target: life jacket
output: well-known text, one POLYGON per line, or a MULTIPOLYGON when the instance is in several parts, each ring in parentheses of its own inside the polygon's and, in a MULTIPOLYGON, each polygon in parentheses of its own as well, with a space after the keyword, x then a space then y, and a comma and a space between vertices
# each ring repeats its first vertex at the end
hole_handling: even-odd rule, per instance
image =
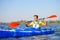
POLYGON ((33 22, 34 24, 33 23, 33 28, 39 28, 39 23, 37 22, 33 22))

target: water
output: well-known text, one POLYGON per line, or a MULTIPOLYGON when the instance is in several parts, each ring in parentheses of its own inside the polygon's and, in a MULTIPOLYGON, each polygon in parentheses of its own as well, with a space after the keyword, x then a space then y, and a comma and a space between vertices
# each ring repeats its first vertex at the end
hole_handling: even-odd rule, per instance
MULTIPOLYGON (((55 29, 56 32, 54 34, 46 35, 33 36, 29 37, 25 37, 13 38, 14 37, 8 38, 0 38, 0 40, 60 40, 60 24, 49 24, 48 26, 44 27, 41 28, 51 28, 55 29)), ((9 28, 8 25, 0 25, 0 28, 4 29, 8 29, 9 28)), ((20 25, 19 28, 24 28, 26 26, 24 25, 20 25)))

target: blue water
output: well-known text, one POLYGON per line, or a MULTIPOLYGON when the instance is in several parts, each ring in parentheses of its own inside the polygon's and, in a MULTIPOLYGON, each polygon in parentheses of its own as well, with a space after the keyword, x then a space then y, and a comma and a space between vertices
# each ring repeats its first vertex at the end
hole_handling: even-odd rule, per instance
MULTIPOLYGON (((53 28, 55 31, 55 33, 54 34, 46 35, 33 36, 28 37, 24 37, 12 38, 14 37, 8 38, 0 38, 0 40, 60 40, 60 24, 50 24, 44 27, 41 27, 41 29, 45 29, 45 28, 49 29, 53 28)), ((0 28, 3 29, 9 29, 9 26, 6 24, 0 24, 0 28)), ((22 24, 23 25, 20 25, 16 28, 24 28, 26 26, 22 24)))

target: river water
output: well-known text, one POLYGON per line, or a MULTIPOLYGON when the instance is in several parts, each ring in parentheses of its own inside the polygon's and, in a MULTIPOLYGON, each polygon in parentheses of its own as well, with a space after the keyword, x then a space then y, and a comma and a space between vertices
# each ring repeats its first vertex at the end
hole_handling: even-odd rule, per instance
MULTIPOLYGON (((42 29, 45 28, 50 29, 48 28, 52 28, 56 31, 55 32, 54 34, 47 35, 43 35, 35 36, 25 37, 13 38, 14 37, 8 38, 0 38, 0 40, 60 40, 60 24, 50 24, 45 27, 42 27, 42 29)), ((0 23, 0 28, 5 29, 9 29, 8 26, 9 25, 1 25, 0 23)), ((18 28, 24 28, 25 26, 26 25, 22 25, 18 26, 18 28)))

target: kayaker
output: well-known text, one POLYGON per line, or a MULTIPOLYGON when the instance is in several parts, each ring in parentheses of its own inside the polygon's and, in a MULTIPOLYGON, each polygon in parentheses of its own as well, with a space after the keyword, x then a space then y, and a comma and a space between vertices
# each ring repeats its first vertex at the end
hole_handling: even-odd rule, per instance
POLYGON ((28 24, 28 21, 25 21, 25 23, 27 27, 32 26, 34 28, 38 28, 42 26, 46 26, 46 20, 43 18, 42 17, 39 21, 38 16, 39 15, 34 15, 33 17, 33 21, 28 24))

